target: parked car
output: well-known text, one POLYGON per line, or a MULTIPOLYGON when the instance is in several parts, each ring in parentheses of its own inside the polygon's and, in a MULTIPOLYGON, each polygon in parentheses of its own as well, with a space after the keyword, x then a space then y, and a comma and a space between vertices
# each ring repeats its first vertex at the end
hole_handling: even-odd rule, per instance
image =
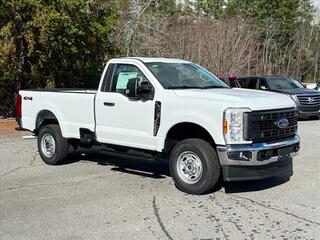
POLYGON ((230 88, 208 71, 200 66, 184 60, 156 58, 117 58, 108 62, 102 75, 98 91, 72 89, 32 90, 21 90, 17 99, 17 119, 21 128, 31 131, 37 136, 39 154, 45 163, 55 165, 67 158, 69 145, 76 149, 78 146, 89 147, 95 144, 104 145, 122 153, 127 149, 129 155, 131 149, 155 157, 167 158, 172 178, 179 189, 187 193, 202 194, 211 191, 217 184, 221 175, 225 181, 253 180, 267 178, 273 176, 292 176, 292 157, 298 153, 300 140, 297 134, 297 113, 294 103, 290 97, 276 93, 230 88))
POLYGON ((313 89, 308 89, 303 86, 299 81, 290 77, 282 76, 267 76, 263 77, 253 76, 245 76, 238 78, 242 87, 244 88, 264 90, 272 91, 286 94, 290 96, 296 103, 298 111, 299 118, 318 117, 320 116, 320 92, 313 89))
POLYGON ((225 83, 230 87, 235 88, 241 88, 241 86, 236 76, 232 75, 218 75, 217 77, 225 83))
POLYGON ((320 91, 320 81, 319 79, 316 83, 315 90, 316 90, 320 91))

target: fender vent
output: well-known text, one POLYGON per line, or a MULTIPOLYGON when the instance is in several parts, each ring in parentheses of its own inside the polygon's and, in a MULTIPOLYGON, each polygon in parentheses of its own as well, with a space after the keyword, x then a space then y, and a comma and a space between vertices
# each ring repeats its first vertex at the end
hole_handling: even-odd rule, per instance
POLYGON ((154 130, 153 135, 156 136, 157 136, 158 131, 160 126, 161 112, 161 103, 160 101, 156 101, 155 103, 154 114, 154 130))

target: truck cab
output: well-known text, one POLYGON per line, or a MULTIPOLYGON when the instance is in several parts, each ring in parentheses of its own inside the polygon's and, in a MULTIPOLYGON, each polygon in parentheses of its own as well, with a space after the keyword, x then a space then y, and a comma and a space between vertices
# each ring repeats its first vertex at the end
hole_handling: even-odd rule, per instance
POLYGON ((17 106, 17 115, 21 128, 31 131, 37 136, 39 152, 45 163, 54 165, 68 158, 69 147, 85 146, 89 147, 95 144, 105 145, 115 150, 132 149, 150 154, 156 158, 167 158, 172 177, 177 187, 184 192, 195 194, 202 194, 212 191, 222 177, 225 181, 254 180, 280 175, 290 177, 292 173, 292 157, 298 153, 300 140, 297 134, 297 112, 295 102, 288 96, 276 93, 244 89, 230 88, 211 73, 199 65, 185 60, 161 58, 118 58, 109 60, 104 70, 97 91, 69 89, 35 90, 20 90, 20 102, 17 106))

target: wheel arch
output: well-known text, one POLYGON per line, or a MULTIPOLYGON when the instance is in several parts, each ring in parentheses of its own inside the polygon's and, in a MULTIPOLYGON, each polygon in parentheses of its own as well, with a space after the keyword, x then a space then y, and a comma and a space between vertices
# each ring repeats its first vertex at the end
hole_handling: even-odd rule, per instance
POLYGON ((199 138, 206 141, 215 147, 216 145, 215 141, 213 137, 207 129, 199 124, 192 122, 179 122, 181 123, 177 123, 171 127, 170 128, 167 132, 165 139, 165 152, 169 153, 175 144, 179 141, 189 138, 199 138))
POLYGON ((51 111, 46 109, 42 110, 37 114, 34 131, 37 135, 38 134, 40 129, 44 126, 50 124, 55 124, 59 125, 59 123, 58 119, 55 114, 51 111))

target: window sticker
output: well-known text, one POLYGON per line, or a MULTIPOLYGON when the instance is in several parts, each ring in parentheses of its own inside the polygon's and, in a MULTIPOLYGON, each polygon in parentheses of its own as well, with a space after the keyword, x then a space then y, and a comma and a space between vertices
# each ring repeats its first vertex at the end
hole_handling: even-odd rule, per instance
POLYGON ((138 72, 121 72, 118 77, 116 87, 117 90, 123 90, 127 88, 127 82, 128 84, 129 79, 136 78, 138 74, 138 72))

